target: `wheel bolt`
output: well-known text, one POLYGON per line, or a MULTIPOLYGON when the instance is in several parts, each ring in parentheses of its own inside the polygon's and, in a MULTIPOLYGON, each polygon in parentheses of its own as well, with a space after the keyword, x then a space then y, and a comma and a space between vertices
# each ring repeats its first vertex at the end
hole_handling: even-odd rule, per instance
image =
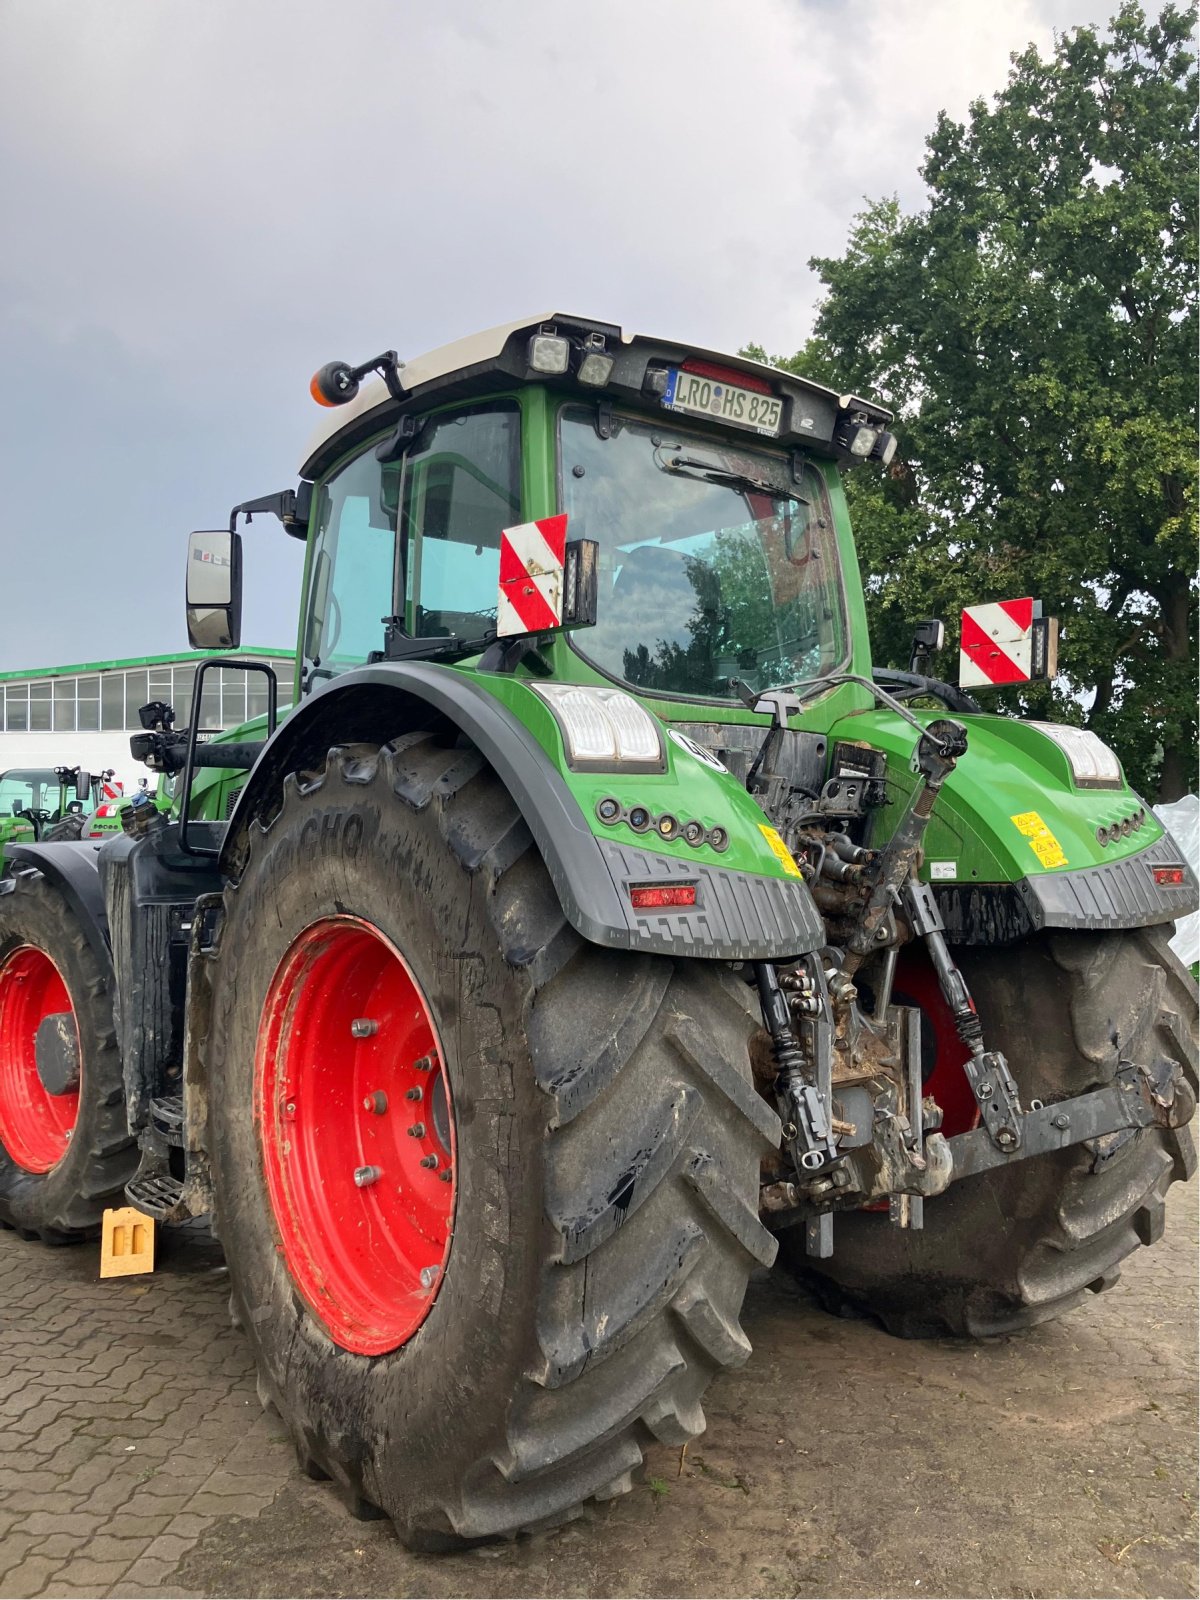
POLYGON ((436 1154, 429 1154, 421 1159, 420 1165, 425 1168, 432 1169, 436 1169, 439 1163, 438 1158, 436 1154))
POLYGON ((365 1097, 363 1101, 364 1109, 377 1115, 381 1115, 385 1113, 388 1107, 387 1096, 385 1092, 377 1090, 365 1097))
POLYGON ((378 1030, 379 1022, 370 1018, 358 1018, 351 1021, 351 1033, 354 1038, 366 1038, 375 1034, 378 1030))
POLYGON ((430 1071, 433 1066, 433 1058, 429 1055, 423 1055, 413 1063, 414 1070, 422 1072, 430 1071))
POLYGON ((410 1101, 421 1101, 423 1097, 423 1092, 422 1088, 418 1086, 414 1086, 406 1091, 405 1098, 410 1101))
POLYGON ((429 1266, 422 1269, 420 1273, 420 1280, 422 1287, 427 1289, 432 1288, 436 1282, 440 1272, 440 1268, 436 1266, 429 1266))
POLYGON ((382 1169, 377 1166, 366 1165, 356 1168, 354 1174, 354 1184, 361 1189, 369 1187, 376 1183, 382 1176, 382 1169))
POLYGON ((425 1124, 421 1122, 417 1122, 410 1126, 407 1131, 410 1137, 419 1138, 424 1137, 426 1130, 425 1124))
POLYGON ((440 1180, 446 1183, 452 1182, 453 1176, 451 1168, 444 1168, 439 1174, 440 1180))

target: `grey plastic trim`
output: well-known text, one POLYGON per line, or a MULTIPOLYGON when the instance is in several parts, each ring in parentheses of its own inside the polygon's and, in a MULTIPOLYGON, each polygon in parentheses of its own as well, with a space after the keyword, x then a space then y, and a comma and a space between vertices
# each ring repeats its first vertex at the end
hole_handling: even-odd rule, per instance
POLYGON ((951 943, 978 944, 1010 942, 1043 929, 1110 930, 1129 929, 1171 922, 1197 909, 1199 886, 1173 838, 1167 835, 1133 855, 1102 865, 1030 877, 1009 885, 935 887, 935 896, 951 943), (1152 868, 1183 865, 1186 881, 1177 887, 1155 885, 1152 868))
POLYGON ((431 709, 459 727, 492 766, 518 806, 538 846, 567 919, 585 940, 608 947, 727 960, 782 959, 816 949, 825 939, 820 917, 805 886, 695 865, 635 849, 637 879, 681 876, 704 883, 704 911, 643 917, 633 911, 625 891, 623 848, 595 837, 567 785, 528 729, 495 699, 452 668, 426 663, 379 663, 342 674, 299 704, 267 744, 233 810, 221 855, 222 872, 237 877, 247 830, 268 796, 280 791, 284 775, 307 762, 316 762, 331 745, 379 737, 382 725, 391 737, 418 726, 431 709))
POLYGON ((799 880, 775 879, 683 860, 613 840, 599 839, 600 848, 613 879, 631 938, 655 938, 656 946, 681 956, 702 957, 718 948, 726 959, 773 960, 806 954, 824 945, 826 937, 822 918, 806 886, 799 880), (635 911, 629 901, 629 885, 664 882, 696 883, 696 907, 683 910, 635 911))

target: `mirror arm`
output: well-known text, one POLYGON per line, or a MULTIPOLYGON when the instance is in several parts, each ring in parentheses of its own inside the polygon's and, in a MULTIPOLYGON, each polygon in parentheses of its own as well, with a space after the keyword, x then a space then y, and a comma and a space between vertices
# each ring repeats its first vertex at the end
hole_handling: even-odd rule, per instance
POLYGON ((240 503, 230 510, 229 531, 235 533, 238 514, 242 515, 249 525, 255 513, 271 514, 277 517, 288 534, 306 540, 311 509, 313 484, 303 479, 296 490, 285 490, 240 503))

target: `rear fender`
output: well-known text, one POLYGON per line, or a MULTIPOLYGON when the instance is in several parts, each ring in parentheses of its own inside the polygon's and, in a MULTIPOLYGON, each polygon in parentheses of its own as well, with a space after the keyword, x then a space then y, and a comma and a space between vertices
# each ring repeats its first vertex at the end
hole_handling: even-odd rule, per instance
POLYGON ((347 672, 305 700, 282 723, 254 767, 230 818, 221 854, 222 872, 235 880, 244 868, 250 828, 256 822, 267 825, 279 807, 286 775, 321 767, 329 747, 360 742, 383 742, 421 727, 456 729, 471 740, 507 788, 535 839, 568 921, 587 941, 609 947, 725 960, 782 960, 818 948, 824 941, 823 924, 805 885, 699 863, 682 864, 648 850, 632 850, 595 837, 569 788, 532 733, 509 709, 460 672, 427 663, 378 664, 347 672), (634 912, 626 884, 634 873, 666 879, 685 876, 699 888, 695 908, 659 909, 651 918, 634 912))

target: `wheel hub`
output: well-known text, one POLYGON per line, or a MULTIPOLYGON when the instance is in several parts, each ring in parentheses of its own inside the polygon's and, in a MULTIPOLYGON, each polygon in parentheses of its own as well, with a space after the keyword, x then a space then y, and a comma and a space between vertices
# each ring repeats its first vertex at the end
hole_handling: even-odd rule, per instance
POLYGON ((376 1355, 397 1348, 410 1339, 433 1306, 450 1252, 455 1200, 455 1125, 444 1061, 429 1007, 400 951, 376 927, 357 917, 319 918, 294 940, 271 981, 264 1008, 256 1066, 256 1113, 268 1190, 285 1261, 302 1296, 336 1343, 359 1354, 376 1355))
POLYGON ((0 965, 0 1142, 17 1166, 38 1174, 50 1171, 64 1156, 79 1115, 79 1047, 76 1021, 64 981, 57 967, 43 951, 25 944, 10 952, 0 965))

